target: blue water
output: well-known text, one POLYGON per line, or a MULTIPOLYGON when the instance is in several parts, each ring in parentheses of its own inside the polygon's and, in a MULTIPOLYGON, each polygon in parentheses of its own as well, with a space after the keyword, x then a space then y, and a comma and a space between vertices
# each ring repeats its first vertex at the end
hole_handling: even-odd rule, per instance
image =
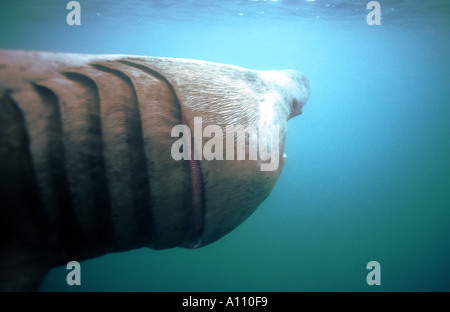
POLYGON ((296 69, 308 75, 313 85, 311 96, 301 115, 289 121, 286 148, 288 160, 281 176, 271 195, 241 226, 215 243, 197 250, 175 249, 157 251, 146 249, 114 254, 82 262, 82 285, 69 287, 66 283, 67 270, 63 266, 52 270, 41 287, 42 291, 307 291, 450 291, 450 4, 445 0, 423 1, 380 1, 382 18, 380 27, 366 24, 367 1, 338 0, 220 1, 81 1, 81 26, 67 26, 66 21, 66 1, 4 1, 0 3, 0 48, 28 49, 86 53, 131 54, 192 58, 237 65, 253 69, 296 69), (368 286, 366 264, 373 259, 381 264, 381 286, 368 286))

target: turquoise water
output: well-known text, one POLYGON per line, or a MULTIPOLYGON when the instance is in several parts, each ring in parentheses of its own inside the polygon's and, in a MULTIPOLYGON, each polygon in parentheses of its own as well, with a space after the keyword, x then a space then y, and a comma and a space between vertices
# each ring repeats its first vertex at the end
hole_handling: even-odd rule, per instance
POLYGON ((66 1, 0 1, 0 48, 28 49, 86 53, 131 54, 192 58, 237 65, 253 69, 296 69, 308 75, 313 85, 311 96, 301 116, 289 121, 286 147, 287 163, 273 192, 248 220, 228 235, 211 245, 195 250, 178 248, 158 251, 146 249, 107 255, 99 258, 81 262, 82 285, 69 287, 66 283, 67 270, 63 266, 52 270, 41 287, 42 291, 377 291, 450 291, 450 33, 450 5, 445 1, 380 1, 382 18, 380 27, 366 24, 367 1, 304 1, 300 0, 260 1, 81 1, 81 26, 66 25, 66 1), (381 264, 381 286, 368 286, 366 264, 373 259, 381 264))

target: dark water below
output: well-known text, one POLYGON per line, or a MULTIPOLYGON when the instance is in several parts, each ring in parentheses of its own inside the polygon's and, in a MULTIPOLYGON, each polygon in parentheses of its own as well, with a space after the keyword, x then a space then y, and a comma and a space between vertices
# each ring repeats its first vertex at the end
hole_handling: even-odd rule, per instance
POLYGON ((288 160, 281 177, 272 193, 250 218, 230 234, 213 244, 196 250, 174 249, 157 251, 144 249, 110 255, 82 262, 82 287, 67 287, 65 266, 52 270, 42 286, 41 291, 135 291, 304 291, 314 290, 337 291, 422 291, 450 290, 450 4, 446 1, 380 1, 382 18, 380 27, 366 24, 367 1, 303 1, 299 0, 261 1, 80 1, 82 13, 81 26, 67 26, 66 21, 66 1, 4 1, 0 1, 0 48, 28 49, 86 53, 131 54, 192 58, 232 64, 254 69, 295 69, 307 74, 313 83, 312 93, 302 116, 289 121, 286 148, 288 160), (381 286, 368 286, 366 263, 376 259, 381 265, 381 286))

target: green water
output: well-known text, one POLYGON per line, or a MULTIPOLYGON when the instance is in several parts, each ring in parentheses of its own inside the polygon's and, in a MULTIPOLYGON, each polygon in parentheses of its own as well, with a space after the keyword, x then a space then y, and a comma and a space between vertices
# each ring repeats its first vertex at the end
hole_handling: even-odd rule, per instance
POLYGON ((3 1, 0 5, 0 48, 28 49, 88 53, 116 53, 192 58, 232 64, 254 69, 295 69, 307 74, 312 82, 312 94, 301 116, 289 121, 286 146, 287 164, 273 192, 248 220, 228 235, 211 245, 195 250, 178 248, 159 251, 144 249, 110 255, 82 262, 82 285, 69 287, 66 283, 67 270, 63 266, 52 270, 41 287, 42 291, 345 291, 450 291, 450 57, 450 10, 446 1, 380 1, 383 19, 380 26, 367 26, 365 1, 148 1, 80 1, 82 12, 82 26, 67 26, 65 2, 47 0, 38 5, 33 1, 3 1), (373 259, 381 264, 381 286, 368 286, 366 265, 373 259))

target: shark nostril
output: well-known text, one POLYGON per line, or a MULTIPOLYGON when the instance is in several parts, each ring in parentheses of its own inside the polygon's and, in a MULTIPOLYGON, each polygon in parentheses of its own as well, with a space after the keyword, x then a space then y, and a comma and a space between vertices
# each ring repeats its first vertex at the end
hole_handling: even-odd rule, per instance
POLYGON ((296 115, 300 114, 301 112, 301 108, 302 108, 298 100, 297 99, 293 99, 291 105, 291 114, 296 115))

